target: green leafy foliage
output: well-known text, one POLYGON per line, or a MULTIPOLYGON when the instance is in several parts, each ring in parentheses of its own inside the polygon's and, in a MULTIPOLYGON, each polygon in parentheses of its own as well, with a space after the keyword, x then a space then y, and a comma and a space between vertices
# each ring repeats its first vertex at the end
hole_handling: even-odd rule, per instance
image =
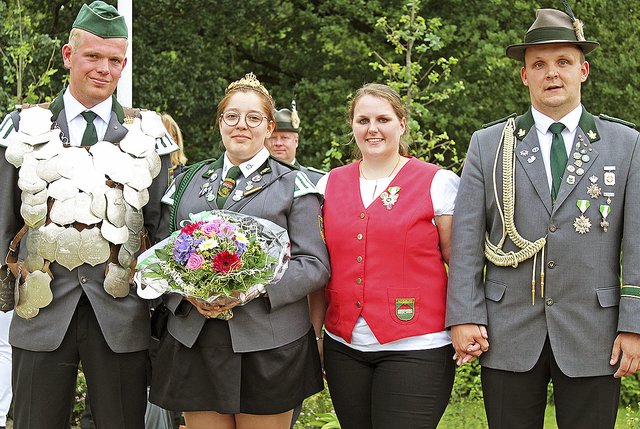
POLYGON ((625 406, 631 405, 636 406, 640 403, 640 374, 637 373, 632 376, 622 378, 621 393, 621 404, 625 406))
POLYGON ((407 114, 407 126, 409 131, 406 137, 414 155, 420 158, 448 168, 458 169, 460 165, 455 142, 451 140, 446 132, 437 132, 431 128, 434 124, 433 117, 439 113, 429 108, 432 104, 436 107, 464 89, 463 81, 449 83, 452 69, 458 62, 457 58, 439 56, 451 36, 450 27, 444 25, 441 19, 436 17, 427 19, 420 15, 420 0, 407 1, 402 9, 403 14, 392 20, 387 17, 382 17, 377 20, 376 27, 385 33, 387 41, 393 49, 393 57, 384 55, 373 49, 372 54, 378 59, 370 64, 374 70, 380 72, 390 86, 401 94, 407 114))
POLYGON ((60 42, 47 35, 38 31, 38 24, 43 18, 42 12, 27 8, 21 0, 0 1, 0 15, 2 19, 0 26, 0 73, 2 81, 0 88, 0 110, 5 111, 13 109, 13 105, 27 103, 36 103, 50 100, 50 86, 52 78, 57 70, 54 66, 54 59, 59 53, 60 42))
POLYGON ((139 262, 137 267, 143 279, 165 279, 171 289, 205 300, 218 296, 229 297, 246 292, 255 285, 266 284, 274 280, 280 261, 268 252, 276 250, 279 254, 282 245, 274 233, 262 226, 253 218, 230 213, 201 212, 195 215, 190 215, 190 220, 184 223, 181 230, 173 232, 166 243, 159 243, 151 256, 139 262))
POLYGON ((340 424, 335 413, 333 411, 328 413, 323 413, 316 416, 316 420, 310 423, 313 427, 319 427, 322 429, 337 429, 342 428, 340 424))

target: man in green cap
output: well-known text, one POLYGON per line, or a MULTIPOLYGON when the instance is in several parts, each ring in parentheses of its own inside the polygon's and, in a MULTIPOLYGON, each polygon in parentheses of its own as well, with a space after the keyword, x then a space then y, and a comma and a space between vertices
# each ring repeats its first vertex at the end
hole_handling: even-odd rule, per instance
POLYGON ((531 107, 523 116, 512 116, 487 125, 472 136, 460 184, 454 220, 447 303, 447 320, 459 365, 480 356, 485 407, 490 428, 543 428, 548 382, 553 382, 558 428, 614 428, 619 400, 620 377, 636 374, 640 364, 640 198, 640 135, 631 124, 604 115, 594 116, 581 105, 581 87, 589 75, 589 65, 584 56, 600 44, 585 39, 582 22, 577 20, 566 3, 567 13, 552 9, 537 10, 535 21, 525 35, 524 43, 508 46, 506 55, 522 63, 521 77, 530 94, 531 107))
POLYGON ((143 429, 146 404, 146 375, 147 353, 150 341, 148 304, 138 297, 130 285, 137 255, 147 243, 157 241, 156 232, 162 223, 160 200, 166 188, 170 152, 177 149, 155 112, 122 107, 113 95, 126 63, 127 25, 115 8, 101 1, 82 6, 62 52, 64 65, 69 71, 69 86, 50 103, 22 107, 8 115, 0 125, 0 250, 7 263, 0 268, 0 299, 11 297, 16 277, 19 284, 9 338, 13 351, 14 429, 61 429, 69 427, 73 405, 78 365, 82 361, 96 427, 143 429))
POLYGON ((265 141, 265 145, 272 156, 295 166, 304 172, 315 185, 325 172, 315 168, 300 165, 296 158, 296 154, 299 143, 300 121, 296 108, 295 100, 292 103, 292 110, 285 108, 277 110, 275 115, 276 123, 276 127, 270 138, 265 141))

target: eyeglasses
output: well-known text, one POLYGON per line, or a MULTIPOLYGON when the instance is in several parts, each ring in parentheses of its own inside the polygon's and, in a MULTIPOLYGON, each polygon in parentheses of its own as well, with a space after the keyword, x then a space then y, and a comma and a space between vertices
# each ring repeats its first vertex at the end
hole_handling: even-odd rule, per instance
MULTIPOLYGON (((248 127, 255 128, 261 125, 264 119, 269 119, 260 113, 261 112, 252 111, 245 114, 245 122, 248 127)), ((236 126, 239 122, 241 118, 242 114, 238 112, 232 111, 222 112, 221 117, 226 125, 232 127, 236 126)))

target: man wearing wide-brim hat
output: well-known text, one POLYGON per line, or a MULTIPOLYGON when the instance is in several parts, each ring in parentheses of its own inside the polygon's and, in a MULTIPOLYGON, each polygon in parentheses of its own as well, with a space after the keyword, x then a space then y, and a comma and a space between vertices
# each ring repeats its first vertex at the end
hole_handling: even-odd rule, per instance
POLYGON ((69 86, 50 103, 20 107, 0 122, 0 253, 6 264, 1 267, 0 302, 13 296, 14 278, 21 279, 9 336, 13 352, 14 429, 65 429, 69 427, 74 402, 78 366, 81 361, 90 397, 94 422, 98 428, 143 429, 146 404, 146 370, 150 340, 149 307, 130 286, 136 256, 147 240, 154 242, 162 225, 160 199, 166 189, 169 153, 178 148, 166 133, 158 113, 121 106, 113 95, 126 63, 127 29, 124 19, 114 7, 102 1, 93 1, 80 9, 62 53, 64 65, 69 71, 69 86))
POLYGON ((614 428, 619 399, 620 378, 637 372, 640 361, 640 220, 640 135, 630 123, 603 115, 593 116, 581 103, 581 87, 589 75, 589 65, 584 56, 599 46, 598 42, 585 40, 583 26, 567 5, 567 13, 552 9, 537 10, 535 21, 525 35, 524 43, 508 46, 506 55, 522 63, 521 80, 530 92, 531 108, 521 116, 513 115, 485 126, 472 136, 460 184, 454 220, 447 309, 447 319, 459 365, 480 357, 485 407, 490 428, 543 428, 548 382, 553 382, 558 428, 614 428))

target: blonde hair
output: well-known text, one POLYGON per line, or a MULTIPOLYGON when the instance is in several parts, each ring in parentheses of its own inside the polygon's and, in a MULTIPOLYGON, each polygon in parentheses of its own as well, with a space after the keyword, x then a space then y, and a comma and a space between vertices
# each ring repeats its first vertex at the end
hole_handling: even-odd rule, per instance
MULTIPOLYGON (((74 52, 80 44, 82 40, 82 36, 86 31, 79 28, 72 28, 69 34, 68 44, 72 49, 74 52)), ((125 55, 128 47, 128 40, 125 38, 126 42, 124 52, 125 55)))
POLYGON ((169 134, 177 144, 179 148, 178 150, 171 153, 170 155, 170 159, 173 167, 182 166, 186 165, 188 159, 184 153, 183 137, 180 129, 178 125, 174 119, 167 113, 162 113, 161 118, 162 122, 169 134))
MULTIPOLYGON (((375 83, 368 83, 358 89, 352 98, 350 104, 348 111, 349 125, 353 123, 355 108, 359 100, 363 97, 368 95, 388 101, 391 106, 398 119, 401 120, 406 117, 406 111, 399 94, 393 89, 387 85, 375 83)), ((407 156, 409 153, 409 147, 403 135, 400 139, 398 152, 403 156, 407 156)), ((362 155, 360 151, 357 147, 354 150, 354 157, 361 157, 362 155)))

